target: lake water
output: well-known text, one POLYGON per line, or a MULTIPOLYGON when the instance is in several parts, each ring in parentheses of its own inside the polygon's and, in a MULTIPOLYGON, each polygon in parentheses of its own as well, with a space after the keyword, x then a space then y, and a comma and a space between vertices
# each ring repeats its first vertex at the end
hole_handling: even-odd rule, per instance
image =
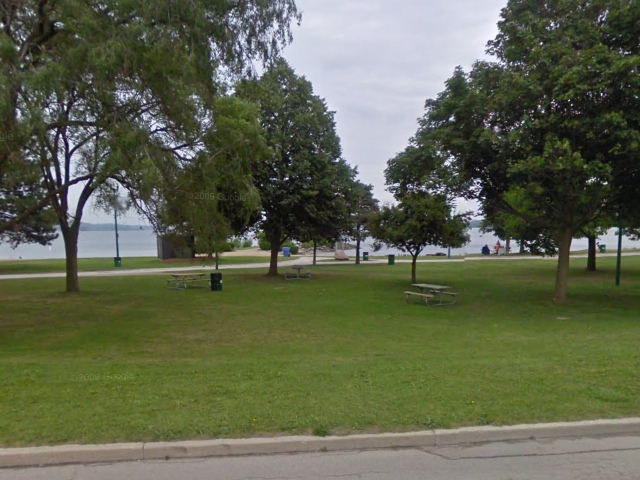
MULTIPOLYGON (((156 234, 149 230, 125 230, 119 232, 119 248, 121 257, 157 257, 156 234)), ((78 254, 79 258, 116 257, 116 243, 114 231, 81 231, 79 235, 78 248, 78 254)), ((64 241, 60 234, 57 239, 52 242, 51 246, 45 246, 29 244, 20 245, 15 251, 5 244, 0 244, 0 259, 14 258, 35 259, 65 258, 64 241)))
MULTIPOLYGON (((119 232, 120 257, 157 257, 156 236, 151 230, 127 230, 119 232)), ((80 258, 105 257, 116 257, 115 235, 114 231, 81 231, 79 238, 78 253, 80 258)), ((64 245, 61 235, 50 246, 30 245, 20 245, 15 251, 5 244, 0 244, 0 259, 32 259, 65 258, 64 245)), ((492 249, 498 239, 490 234, 481 234, 478 229, 470 229, 471 241, 465 248, 451 250, 452 255, 478 254, 486 243, 492 249)), ((608 249, 612 250, 617 247, 616 229, 612 229, 605 235, 600 237, 600 243, 607 245, 608 249)), ((571 250, 587 250, 587 239, 574 239, 571 250)), ((640 248, 640 241, 633 241, 623 237, 623 248, 640 248)), ((446 253, 448 249, 428 246, 421 255, 441 252, 446 253)), ((370 241, 365 241, 362 246, 361 252, 367 251, 372 255, 374 252, 370 241)), ((376 251, 376 255, 397 254, 402 254, 398 249, 376 251)), ((356 251, 346 250, 347 255, 354 256, 356 251)), ((517 252, 517 245, 512 242, 512 250, 517 252)))

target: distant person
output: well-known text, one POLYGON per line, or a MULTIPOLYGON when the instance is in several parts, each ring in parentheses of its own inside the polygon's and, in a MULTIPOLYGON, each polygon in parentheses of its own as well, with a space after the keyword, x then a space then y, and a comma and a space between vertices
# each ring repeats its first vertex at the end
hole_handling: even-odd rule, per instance
POLYGON ((483 255, 490 255, 490 248, 485 244, 486 245, 482 247, 481 251, 483 255))
POLYGON ((498 254, 499 254, 500 250, 502 247, 501 243, 499 242, 501 241, 498 241, 495 246, 495 253, 498 254))

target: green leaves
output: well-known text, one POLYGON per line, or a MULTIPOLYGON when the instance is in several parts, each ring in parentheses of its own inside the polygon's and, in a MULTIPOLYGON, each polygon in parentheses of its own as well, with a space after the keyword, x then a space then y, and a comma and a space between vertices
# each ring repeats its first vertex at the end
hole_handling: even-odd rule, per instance
POLYGON ((340 198, 353 174, 352 170, 340 159, 341 151, 339 139, 336 133, 333 112, 329 111, 324 100, 313 94, 312 84, 303 77, 299 77, 284 60, 278 60, 266 71, 260 80, 241 83, 236 90, 239 97, 252 101, 259 105, 262 129, 270 152, 252 165, 252 175, 262 200, 263 216, 255 228, 265 231, 272 244, 276 234, 301 240, 327 238, 335 238, 347 214, 340 198))

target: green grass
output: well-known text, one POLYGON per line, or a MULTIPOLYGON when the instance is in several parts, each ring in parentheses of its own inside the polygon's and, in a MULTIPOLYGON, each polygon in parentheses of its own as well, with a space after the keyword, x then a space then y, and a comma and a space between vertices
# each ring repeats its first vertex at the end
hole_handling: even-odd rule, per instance
MULTIPOLYGON (((134 257, 130 258, 124 257, 122 261, 122 267, 115 268, 113 258, 78 258, 78 265, 79 271, 91 271, 114 270, 148 268, 163 268, 210 265, 214 263, 204 259, 175 259, 163 261, 154 257, 134 257)), ((0 261, 0 274, 18 274, 60 272, 65 272, 65 259, 46 259, 44 260, 14 260, 0 261)), ((219 259, 219 265, 235 265, 243 263, 269 263, 269 257, 261 256, 228 256, 222 255, 219 259)), ((279 261, 285 260, 283 256, 279 256, 279 261)), ((289 259, 298 258, 294 256, 289 259)))
POLYGON ((551 303, 555 261, 432 263, 418 266, 418 281, 451 285, 460 294, 459 305, 438 308, 404 303, 403 291, 408 287, 409 265, 318 266, 308 282, 264 278, 265 270, 224 271, 222 293, 205 290, 170 291, 164 288, 164 276, 81 279, 81 294, 62 294, 63 279, 0 281, 0 446, 235 437, 289 433, 343 434, 351 432, 402 431, 440 427, 623 417, 640 415, 640 258, 624 258, 622 286, 614 287, 614 258, 599 259, 599 273, 584 273, 584 261, 573 261, 569 305, 561 306, 551 303))

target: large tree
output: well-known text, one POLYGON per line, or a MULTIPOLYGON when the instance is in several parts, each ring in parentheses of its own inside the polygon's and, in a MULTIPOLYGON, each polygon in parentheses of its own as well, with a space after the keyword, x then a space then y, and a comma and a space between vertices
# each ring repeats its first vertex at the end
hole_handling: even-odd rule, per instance
POLYGON ((311 83, 303 77, 298 76, 283 59, 276 60, 259 80, 242 82, 237 88, 237 96, 256 102, 260 108, 260 117, 266 141, 271 150, 270 155, 253 164, 253 180, 261 196, 262 215, 254 228, 264 232, 271 246, 269 276, 277 276, 277 255, 287 238, 311 240, 321 238, 332 221, 339 223, 344 212, 338 200, 344 163, 341 158, 340 142, 336 132, 333 112, 329 111, 324 100, 314 94, 311 83))
MULTIPOLYGON (((290 39, 289 22, 299 17, 293 0, 245 0, 238 2, 223 0, 195 0, 178 4, 161 0, 90 2, 74 0, 26 0, 18 2, 2 2, 0 9, 0 122, 17 138, 10 147, 0 150, 0 173, 19 163, 25 163, 42 174, 44 194, 35 207, 53 206, 64 239, 67 261, 67 291, 78 291, 77 238, 84 208, 93 194, 110 179, 123 183, 133 194, 147 183, 173 173, 200 155, 216 155, 216 149, 208 141, 215 128, 215 100, 222 92, 222 80, 243 74, 250 68, 252 59, 269 60, 290 39)), ((21 212, 11 222, 20 222, 21 212)))
POLYGON ((469 74, 458 68, 438 98, 427 102, 427 112, 421 126, 437 133, 440 151, 454 160, 455 169, 470 187, 467 195, 477 199, 483 204, 521 217, 535 229, 548 232, 558 246, 558 259, 554 299, 560 303, 566 301, 571 241, 576 233, 599 217, 612 204, 612 193, 617 185, 614 173, 638 154, 640 147, 640 133, 627 111, 638 103, 638 55, 616 47, 612 40, 616 35, 613 15, 630 3, 624 0, 606 1, 560 0, 553 2, 533 2, 526 0, 511 0, 503 10, 497 37, 489 43, 488 52, 496 58, 495 62, 477 62, 469 74), (636 95, 631 107, 626 100, 636 95))

